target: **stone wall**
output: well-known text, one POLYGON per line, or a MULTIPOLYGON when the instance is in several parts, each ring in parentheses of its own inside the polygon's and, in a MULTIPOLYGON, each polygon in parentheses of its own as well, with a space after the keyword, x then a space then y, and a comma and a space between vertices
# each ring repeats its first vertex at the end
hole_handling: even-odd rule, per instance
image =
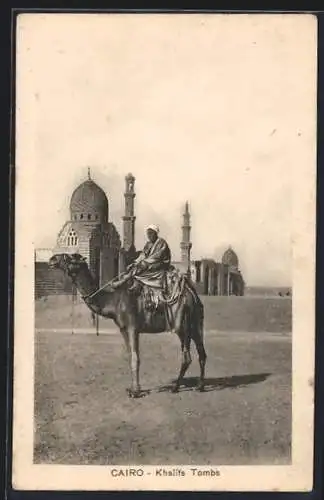
POLYGON ((71 281, 61 270, 55 269, 50 269, 47 263, 41 262, 35 262, 35 298, 38 299, 38 298, 50 295, 61 295, 72 294, 72 285, 71 281))

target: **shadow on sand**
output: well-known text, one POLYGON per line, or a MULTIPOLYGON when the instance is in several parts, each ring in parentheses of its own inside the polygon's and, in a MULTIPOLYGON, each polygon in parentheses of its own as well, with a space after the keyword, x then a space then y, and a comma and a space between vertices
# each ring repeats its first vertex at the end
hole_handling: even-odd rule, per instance
MULTIPOLYGON (((261 373, 257 374, 236 375, 220 378, 205 378, 205 392, 209 392, 218 390, 239 388, 240 387, 244 387, 253 384, 260 383, 266 380, 272 373, 261 373)), ((179 389, 179 392, 187 391, 195 389, 198 385, 199 379, 198 377, 186 377, 183 381, 179 389)), ((157 387, 155 390, 158 392, 166 392, 171 390, 171 384, 163 386, 157 387)))

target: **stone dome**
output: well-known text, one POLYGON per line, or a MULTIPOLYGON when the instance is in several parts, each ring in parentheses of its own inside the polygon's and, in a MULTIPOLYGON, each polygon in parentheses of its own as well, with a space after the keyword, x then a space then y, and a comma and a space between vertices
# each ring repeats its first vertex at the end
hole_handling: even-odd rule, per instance
POLYGON ((222 259, 222 263, 226 265, 228 265, 232 267, 238 268, 239 264, 239 261, 237 255, 232 248, 233 247, 229 247, 224 253, 222 259))
POLYGON ((71 197, 70 206, 71 220, 86 221, 108 222, 108 200, 105 193, 93 180, 89 178, 75 189, 71 197))

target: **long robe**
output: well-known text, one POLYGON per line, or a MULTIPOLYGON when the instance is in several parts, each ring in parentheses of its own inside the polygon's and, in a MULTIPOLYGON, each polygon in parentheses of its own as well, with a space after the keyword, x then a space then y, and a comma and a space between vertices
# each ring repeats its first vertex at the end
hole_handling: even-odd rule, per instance
POLYGON ((155 288, 162 288, 166 270, 169 269, 171 261, 171 254, 170 249, 166 241, 162 238, 157 238, 156 242, 147 242, 138 258, 136 259, 135 263, 144 262, 149 266, 143 271, 136 271, 135 278, 142 283, 155 288))

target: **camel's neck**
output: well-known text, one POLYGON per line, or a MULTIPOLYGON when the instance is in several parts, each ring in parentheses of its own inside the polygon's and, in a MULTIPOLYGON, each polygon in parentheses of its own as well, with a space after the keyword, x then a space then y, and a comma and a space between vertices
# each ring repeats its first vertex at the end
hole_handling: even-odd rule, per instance
POLYGON ((89 295, 94 292, 97 288, 93 278, 88 268, 84 266, 83 268, 79 270, 79 272, 73 280, 74 283, 82 297, 85 297, 89 295))
POLYGON ((79 292, 84 299, 85 303, 91 310, 97 314, 114 319, 116 315, 116 305, 115 294, 106 290, 101 290, 92 297, 88 297, 99 289, 98 288, 88 268, 84 266, 79 272, 73 281, 79 292))

